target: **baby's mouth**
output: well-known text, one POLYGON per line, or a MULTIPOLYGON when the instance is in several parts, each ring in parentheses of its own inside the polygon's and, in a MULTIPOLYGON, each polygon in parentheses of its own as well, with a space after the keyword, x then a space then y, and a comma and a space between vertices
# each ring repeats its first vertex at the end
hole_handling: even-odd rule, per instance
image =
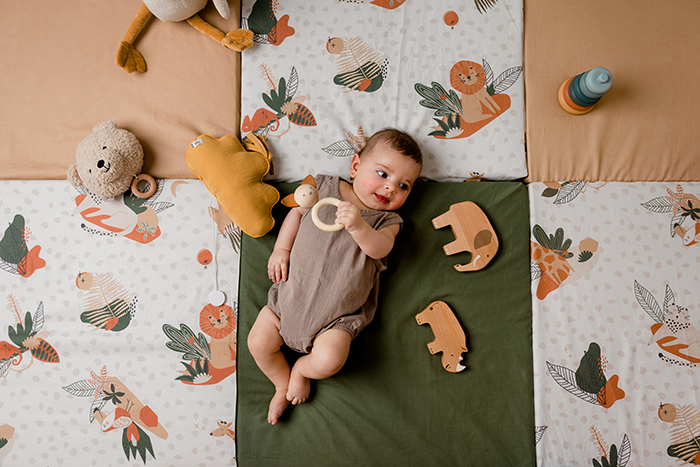
POLYGON ((384 196, 377 194, 375 194, 375 198, 381 203, 384 204, 388 204, 390 201, 390 199, 384 196))

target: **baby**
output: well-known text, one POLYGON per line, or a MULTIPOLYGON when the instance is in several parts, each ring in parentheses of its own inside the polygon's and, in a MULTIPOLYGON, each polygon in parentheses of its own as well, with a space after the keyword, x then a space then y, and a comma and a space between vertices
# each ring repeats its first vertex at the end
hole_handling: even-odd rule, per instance
MULTIPOLYGON (((299 207, 291 209, 280 228, 278 238, 268 262, 268 276, 274 282, 268 293, 268 305, 261 310, 248 336, 248 347, 258 366, 274 385, 276 391, 269 405, 268 422, 274 426, 289 403, 296 405, 306 401, 310 391, 310 380, 330 377, 342 368, 347 358, 351 340, 373 319, 377 306, 379 273, 386 269, 386 260, 403 221, 394 211, 403 205, 422 169, 422 159, 419 147, 409 135, 397 129, 385 129, 373 135, 359 154, 353 156, 350 168, 351 184, 337 177, 317 174, 316 181, 320 199, 331 196, 342 200, 336 211, 335 223, 343 225, 345 229, 331 233, 322 231, 313 224, 310 211, 299 207), (283 344, 303 354, 291 368, 281 350, 283 344)), ((318 215, 332 215, 330 207, 318 215)))

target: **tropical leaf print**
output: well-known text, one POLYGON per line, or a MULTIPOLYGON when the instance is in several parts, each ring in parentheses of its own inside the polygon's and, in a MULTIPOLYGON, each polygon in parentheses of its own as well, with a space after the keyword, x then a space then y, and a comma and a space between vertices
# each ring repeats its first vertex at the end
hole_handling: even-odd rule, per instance
POLYGON ((582 358, 578 368, 575 372, 565 367, 546 362, 550 374, 561 387, 571 394, 585 401, 595 405, 599 405, 605 408, 610 408, 616 401, 625 398, 625 392, 617 386, 620 378, 615 374, 608 380, 603 373, 606 362, 600 352, 600 348, 597 343, 592 342, 582 358))
MULTIPOLYGON (((503 72, 494 80, 492 85, 487 85, 487 90, 492 87, 492 92, 489 92, 491 95, 503 93, 515 83, 519 77, 522 71, 521 65, 516 67, 512 67, 507 69, 503 72)), ((483 63, 486 63, 485 59, 483 63)))
POLYGON ((281 119, 287 116, 290 124, 308 127, 317 125, 314 115, 309 108, 302 104, 306 97, 296 95, 299 84, 299 78, 295 67, 292 67, 288 81, 282 78, 276 83, 271 71, 267 65, 260 64, 262 75, 269 88, 267 93, 262 93, 262 100, 275 114, 271 113, 265 109, 257 109, 252 118, 248 116, 243 117, 241 129, 257 135, 281 136, 287 132, 289 128, 280 134, 271 135, 269 131, 276 131, 279 127, 281 119))
POLYGON ((547 426, 536 426, 535 429, 535 444, 539 443, 539 442, 542 438, 547 428, 547 426))
POLYGON ((192 383, 202 384, 207 382, 211 379, 211 375, 209 373, 209 364, 207 360, 196 360, 193 365, 184 362, 180 362, 185 366, 187 373, 175 378, 175 380, 192 383))
POLYGON ((130 453, 134 460, 136 459, 136 454, 138 453, 145 465, 146 463, 146 451, 155 459, 155 456, 150 438, 137 424, 133 423, 131 426, 135 427, 137 434, 134 438, 137 441, 133 444, 128 435, 129 429, 123 429, 122 440, 122 446, 128 461, 130 453))
POLYGON ((419 101, 419 104, 427 108, 435 110, 435 116, 442 117, 458 115, 462 115, 462 106, 458 96, 454 90, 447 91, 440 83, 432 82, 430 87, 417 82, 414 87, 416 91, 423 99, 419 101))
POLYGON ((598 189, 605 185, 608 182, 600 182, 596 185, 591 181, 566 181, 562 182, 545 182, 546 187, 540 196, 547 198, 555 198, 552 204, 565 204, 571 202, 580 195, 586 192, 587 188, 594 188, 598 189))
MULTIPOLYGON (((288 101, 286 90, 286 82, 283 76, 279 82, 277 89, 274 88, 269 91, 269 95, 264 93, 263 92, 262 98, 266 105, 273 110, 277 112, 279 118, 283 114, 282 110, 282 106, 288 101)), ((294 72, 296 70, 293 68, 294 72)))
POLYGON ((28 254, 28 250, 25 239, 25 219, 21 214, 15 215, 12 223, 8 226, 0 243, 0 259, 8 263, 17 264, 28 254))
POLYGON ((568 251, 572 243, 571 239, 564 240, 564 232, 562 228, 557 228, 554 235, 548 235, 540 225, 536 224, 533 228, 533 235, 540 245, 558 254, 563 258, 567 259, 572 257, 574 254, 568 251))
POLYGON ((632 451, 631 443, 629 437, 625 433, 622 442, 620 448, 618 452, 618 467, 626 467, 628 464, 631 457, 632 451))
POLYGON ((32 333, 38 333, 43 328, 45 320, 44 313, 44 307, 43 302, 39 302, 39 304, 32 318, 32 333))
POLYGON ((254 41, 261 44, 280 45, 286 38, 292 36, 296 30, 288 25, 289 15, 285 14, 278 20, 276 15, 278 4, 278 0, 258 0, 254 3, 249 18, 243 18, 241 24, 242 28, 251 30, 254 34, 254 41))
POLYGON ((581 359, 579 367, 576 372, 576 383, 579 388, 589 393, 598 393, 604 387, 607 380, 604 375, 601 363, 600 347, 595 343, 591 343, 588 350, 581 359))
POLYGON ((14 362, 14 358, 19 355, 21 360, 21 355, 29 350, 32 358, 27 366, 20 370, 14 369, 20 372, 28 368, 33 363, 33 359, 48 363, 59 363, 60 359, 57 351, 44 338, 48 336, 49 332, 41 332, 44 325, 44 302, 40 302, 33 316, 30 312, 26 312, 22 320, 19 305, 12 294, 9 298, 11 308, 16 318, 15 326, 8 326, 8 337, 17 347, 12 346, 6 342, 2 342, 0 348, 0 376, 6 376, 11 368, 19 362, 14 362))
POLYGON ((349 143, 345 140, 341 140, 333 143, 326 147, 322 148, 323 151, 333 156, 338 157, 348 157, 352 156, 355 152, 355 148, 349 143))
POLYGON ((84 299, 84 311, 80 316, 81 321, 107 331, 118 332, 128 327, 135 312, 137 297, 132 298, 119 282, 112 277, 111 273, 92 274, 92 285, 86 292, 84 299))
POLYGON ((346 133, 348 137, 347 139, 335 142, 328 146, 321 149, 325 152, 336 157, 350 157, 361 152, 366 142, 361 125, 358 129, 356 136, 349 132, 346 133))
POLYGON ((543 272, 542 269, 537 262, 531 259, 530 263, 531 281, 534 281, 542 276, 543 272))
POLYGON ((479 13, 483 14, 489 9, 495 7, 497 0, 474 0, 475 4, 476 7, 479 12, 479 13))
POLYGON ((696 459, 700 458, 700 419, 700 415, 694 406, 688 405, 681 405, 663 404, 659 411, 659 415, 662 420, 672 424, 669 434, 671 438, 671 444, 667 450, 668 455, 679 459, 687 463, 697 465, 696 459))
POLYGON ((576 384, 576 373, 568 368, 548 362, 546 362, 550 374, 560 386, 571 394, 585 401, 598 406, 597 398, 595 394, 592 394, 582 390, 576 384))
POLYGON ((275 15, 278 1, 274 0, 259 0, 254 3, 250 15, 247 19, 247 28, 256 34, 261 35, 265 35, 269 34, 276 24, 277 20, 275 15))
POLYGON ((582 193, 585 191, 586 183, 585 181, 569 181, 563 183, 561 188, 558 191, 555 199, 553 204, 564 204, 568 203, 572 201, 582 193))
POLYGON ((298 74, 296 68, 292 67, 286 88, 285 93, 285 102, 290 101, 295 95, 297 91, 299 82, 298 74))
POLYGON ((456 137, 462 134, 461 123, 461 119, 457 116, 449 116, 442 120, 434 119, 440 128, 430 133, 429 132, 428 136, 439 136, 447 138, 456 137))
POLYGON ((109 401, 104 396, 103 390, 108 376, 106 366, 102 366, 99 376, 92 371, 90 379, 77 381, 61 389, 76 397, 92 397, 93 399, 89 412, 89 420, 91 424, 95 419, 95 412, 102 410, 109 401))
POLYGON ((0 242, 0 269, 14 274, 18 274, 26 278, 32 275, 34 271, 43 267, 47 264, 40 256, 41 247, 37 245, 30 250, 28 248, 27 243, 30 233, 29 229, 25 225, 25 220, 22 215, 17 214, 7 228, 0 242))
POLYGON ((31 335, 32 323, 32 318, 30 312, 26 312, 24 322, 18 322, 13 329, 12 325, 8 327, 8 335, 11 341, 15 344, 22 349, 26 350, 23 344, 31 335))
POLYGON ((353 90, 361 92, 374 92, 380 88, 387 76, 388 64, 388 59, 382 60, 377 52, 358 37, 343 39, 336 37, 328 40, 327 50, 334 55, 338 55, 337 66, 338 73, 333 80, 334 84, 353 90))
POLYGON ((89 380, 80 380, 62 388, 64 390, 70 394, 76 397, 89 397, 94 395, 96 388, 96 386, 90 383, 89 380))
POLYGON ((437 124, 428 135, 441 139, 465 138, 471 136, 510 108, 511 98, 505 92, 518 80, 523 67, 512 67, 507 69, 494 79, 493 70, 485 59, 483 65, 469 60, 461 60, 453 65, 449 73, 450 84, 455 90, 446 91, 444 85, 434 81, 428 86, 417 82, 413 88, 422 98, 418 104, 434 111, 437 124))
POLYGON ((38 344, 37 346, 31 349, 31 354, 37 359, 44 362, 53 363, 59 363, 60 359, 56 350, 47 342, 41 338, 37 338, 38 344))
POLYGON ((300 126, 316 126, 317 124, 314 116, 308 108, 302 104, 297 104, 296 110, 289 114, 288 117, 290 122, 300 126))
POLYGON ((668 197, 660 197, 654 198, 642 204, 643 207, 653 212, 658 213, 667 213, 672 212, 675 203, 667 198, 668 197))
POLYGON ((182 354, 182 360, 206 360, 211 361, 212 358, 207 339, 204 334, 200 332, 196 337, 190 327, 183 323, 179 330, 173 326, 168 324, 163 324, 163 331, 170 340, 166 345, 169 349, 182 354))
POLYGON ((668 284, 666 287, 666 297, 664 301, 664 307, 662 310, 657 301, 650 292, 635 280, 634 283, 634 292, 638 303, 646 313, 658 323, 665 323, 666 313, 668 309, 668 304, 673 302, 673 294, 668 284), (668 301, 669 295, 670 293, 670 301, 668 301))
POLYGON ((92 371, 90 379, 78 381, 62 388, 72 396, 92 399, 88 412, 91 423, 97 419, 100 430, 105 434, 114 430, 122 430, 122 448, 127 459, 140 457, 144 464, 148 463, 145 454, 149 453, 155 459, 154 452, 149 434, 138 425, 143 425, 147 430, 163 439, 167 439, 168 433, 160 423, 157 415, 149 405, 143 404, 129 388, 117 377, 107 377, 106 367, 103 366, 99 376, 92 371), (109 405, 107 410, 103 411, 109 405))
POLYGON ((689 193, 685 193, 681 184, 677 184, 675 193, 672 189, 666 188, 668 195, 654 198, 641 204, 646 209, 656 213, 671 213, 671 218, 669 228, 671 239, 678 235, 681 237, 684 246, 690 246, 700 242, 700 199, 695 195, 689 193), (694 223, 688 228, 683 227, 684 223, 689 219, 694 223))

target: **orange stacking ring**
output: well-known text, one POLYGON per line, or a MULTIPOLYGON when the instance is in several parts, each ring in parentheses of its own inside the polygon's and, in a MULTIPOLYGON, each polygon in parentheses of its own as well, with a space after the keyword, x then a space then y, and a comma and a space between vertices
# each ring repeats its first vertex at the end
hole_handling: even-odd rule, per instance
POLYGON ((567 112, 571 114, 577 115, 581 115, 589 112, 593 109, 594 105, 589 107, 583 107, 576 104, 572 101, 569 95, 569 87, 573 78, 574 77, 570 78, 561 85, 558 92, 558 100, 561 107, 567 112))

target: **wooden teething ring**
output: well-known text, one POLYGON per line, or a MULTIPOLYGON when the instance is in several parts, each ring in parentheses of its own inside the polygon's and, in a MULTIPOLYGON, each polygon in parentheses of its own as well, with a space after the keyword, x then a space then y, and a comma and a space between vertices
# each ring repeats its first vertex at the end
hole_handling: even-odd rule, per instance
POLYGON ((338 206, 341 202, 338 198, 328 197, 320 200, 313 206, 311 214, 314 224, 320 229, 327 232, 333 232, 341 230, 345 227, 341 224, 327 224, 321 221, 318 215, 319 210, 322 206, 327 205, 333 205, 338 206))
POLYGON ((141 174, 136 176, 132 182, 131 186, 131 190, 134 195, 139 198, 144 199, 149 198, 154 195, 157 189, 157 185, 155 179, 151 176, 147 174, 141 174), (146 181, 150 186, 149 190, 145 192, 139 191, 138 185, 140 181, 146 181))

